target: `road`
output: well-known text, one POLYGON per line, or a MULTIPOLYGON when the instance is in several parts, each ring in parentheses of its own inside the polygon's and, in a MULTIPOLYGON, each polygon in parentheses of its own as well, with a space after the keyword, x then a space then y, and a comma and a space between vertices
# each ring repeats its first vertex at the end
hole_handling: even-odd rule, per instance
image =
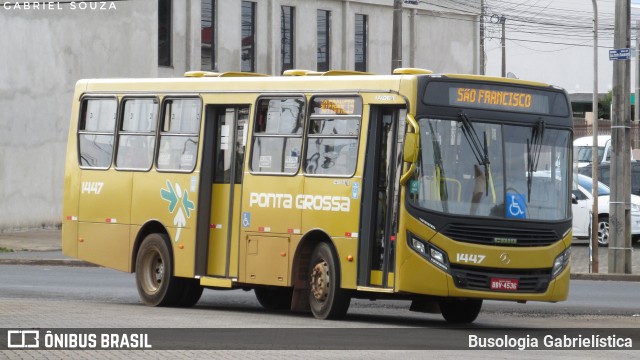
MULTIPOLYGON (((206 290, 196 308, 186 309, 145 307, 139 300, 133 275, 102 268, 94 268, 0 265, 0 317, 3 328, 143 328, 244 328, 271 329, 276 332, 288 329, 349 329, 367 332, 394 328, 398 331, 411 326, 419 330, 455 331, 450 335, 458 336, 462 330, 447 324, 436 314, 413 313, 408 310, 408 302, 353 300, 347 317, 340 321, 321 321, 313 319, 310 314, 294 314, 287 312, 270 312, 261 308, 252 291, 235 290, 225 291, 206 290)), ((478 319, 466 331, 484 331, 488 329, 508 334, 510 328, 525 328, 542 331, 553 328, 636 328, 640 328, 640 283, 632 282, 592 281, 578 280, 572 281, 569 301, 554 304, 540 303, 521 304, 505 302, 487 301, 478 319)), ((640 358, 640 352, 607 351, 607 358, 627 358, 629 354, 640 358)), ((32 351, 10 352, 17 358, 28 358, 32 351)), ((420 358, 420 352, 408 352, 402 357, 420 358)), ((337 352, 335 358, 360 356, 337 352)), ((578 351, 568 353, 570 358, 578 355, 578 351)), ((451 352, 444 351, 442 355, 446 359, 451 352)), ((125 355, 122 350, 114 356, 125 355)))

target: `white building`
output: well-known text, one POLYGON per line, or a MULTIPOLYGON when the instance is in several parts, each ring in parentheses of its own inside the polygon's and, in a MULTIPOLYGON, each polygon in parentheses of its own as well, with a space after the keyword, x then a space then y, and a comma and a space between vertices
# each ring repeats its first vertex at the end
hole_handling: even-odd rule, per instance
MULTIPOLYGON (((378 73, 390 73, 391 55, 393 0, 262 0, 258 1, 222 0, 69 1, 29 2, 0 0, 0 50, 0 108, 0 205, 0 232, 12 229, 58 225, 61 221, 64 160, 74 83, 80 78, 125 77, 162 77, 181 76, 187 70, 248 71, 277 74, 288 68, 319 69, 355 69, 378 73)), ((479 50, 478 8, 465 6, 465 11, 445 10, 422 5, 405 7, 403 14, 403 66, 428 68, 438 72, 477 73, 479 50)))

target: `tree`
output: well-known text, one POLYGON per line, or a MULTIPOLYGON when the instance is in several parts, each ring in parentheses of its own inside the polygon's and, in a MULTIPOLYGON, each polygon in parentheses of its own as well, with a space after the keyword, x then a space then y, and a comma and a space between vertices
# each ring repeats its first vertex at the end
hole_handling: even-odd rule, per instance
POLYGON ((610 115, 610 111, 612 102, 612 91, 610 90, 605 96, 604 98, 599 101, 598 108, 598 118, 601 119, 611 119, 610 115))

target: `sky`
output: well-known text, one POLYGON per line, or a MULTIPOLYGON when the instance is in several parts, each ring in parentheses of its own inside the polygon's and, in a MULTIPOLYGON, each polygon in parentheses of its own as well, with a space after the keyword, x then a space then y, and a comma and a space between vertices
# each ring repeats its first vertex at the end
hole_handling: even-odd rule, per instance
MULTIPOLYGON (((505 35, 506 69, 518 78, 545 82, 563 87, 570 93, 591 93, 593 89, 593 12, 592 1, 583 0, 484 0, 487 5, 486 18, 487 36, 485 42, 487 64, 486 75, 501 76, 502 55, 500 18, 505 17, 505 35)), ((613 42, 615 11, 615 0, 598 0, 598 92, 606 92, 612 88, 612 75, 613 63, 608 56, 609 50, 613 48, 613 42)), ((640 17, 640 0, 632 0, 631 29, 631 45, 635 47, 640 17)), ((636 57, 635 53, 631 63, 632 80, 635 77, 636 57)), ((458 2, 462 0, 444 0, 448 2, 458 2)), ((632 81, 632 91, 636 88, 632 81)))

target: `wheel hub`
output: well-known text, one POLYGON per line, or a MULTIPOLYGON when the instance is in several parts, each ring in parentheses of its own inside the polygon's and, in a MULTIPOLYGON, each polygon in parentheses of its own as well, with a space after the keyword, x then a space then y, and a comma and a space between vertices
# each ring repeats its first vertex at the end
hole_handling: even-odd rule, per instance
POLYGON ((311 285, 311 291, 314 297, 317 301, 321 302, 325 301, 329 293, 329 288, 330 280, 329 275, 328 264, 324 261, 317 263, 312 270, 310 285, 311 285))
POLYGON ((609 241, 609 224, 606 222, 600 222, 598 228, 598 242, 602 245, 607 245, 609 241))
POLYGON ((164 277, 164 263, 162 258, 157 251, 150 251, 144 256, 141 267, 138 271, 141 271, 143 275, 142 281, 142 285, 146 293, 151 294, 157 292, 161 285, 164 277))

